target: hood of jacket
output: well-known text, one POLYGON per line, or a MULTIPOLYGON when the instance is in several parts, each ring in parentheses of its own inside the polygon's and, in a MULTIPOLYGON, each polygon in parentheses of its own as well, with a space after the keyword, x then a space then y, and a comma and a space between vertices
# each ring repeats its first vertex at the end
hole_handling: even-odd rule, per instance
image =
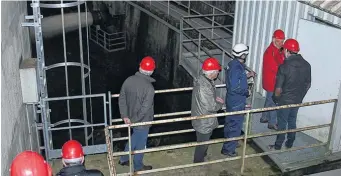
POLYGON ((139 72, 136 72, 135 75, 143 78, 151 82, 151 83, 156 82, 156 80, 149 76, 143 74, 139 72))
POLYGON ((306 62, 300 54, 296 54, 292 55, 285 59, 285 62, 287 62, 287 64, 293 67, 297 68, 304 67, 304 63, 306 62))
POLYGON ((84 166, 82 165, 73 165, 75 166, 70 166, 62 168, 58 174, 57 176, 65 176, 74 175, 84 172, 86 170, 84 166))

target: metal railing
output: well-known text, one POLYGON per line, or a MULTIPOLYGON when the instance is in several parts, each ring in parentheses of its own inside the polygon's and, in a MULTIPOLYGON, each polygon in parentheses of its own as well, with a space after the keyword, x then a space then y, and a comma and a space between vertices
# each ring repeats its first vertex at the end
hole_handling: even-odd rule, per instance
MULTIPOLYGON (((125 152, 115 152, 114 154, 112 150, 108 150, 108 162, 111 175, 117 175, 121 176, 126 175, 135 175, 151 173, 164 171, 205 165, 241 159, 242 160, 241 169, 241 173, 244 174, 245 160, 246 158, 250 158, 258 156, 263 156, 272 154, 285 152, 292 151, 321 146, 326 146, 330 145, 331 135, 332 129, 334 124, 332 123, 335 117, 334 112, 331 122, 326 124, 304 127, 300 128, 281 131, 271 132, 267 132, 255 134, 250 134, 248 129, 250 128, 249 122, 250 120, 250 114, 255 113, 274 110, 289 108, 309 106, 323 104, 331 103, 335 103, 334 108, 335 112, 337 99, 331 99, 329 100, 325 100, 295 104, 274 107, 245 110, 241 111, 220 113, 209 115, 187 117, 171 119, 146 122, 135 123, 131 124, 113 125, 109 126, 105 128, 106 142, 108 149, 112 148, 112 143, 111 143, 109 130, 117 129, 122 128, 128 128, 128 139, 129 151, 125 152), (138 150, 132 151, 131 146, 131 128, 139 126, 161 124, 188 121, 197 119, 212 118, 234 115, 238 114, 246 114, 245 125, 245 131, 244 136, 229 138, 216 139, 203 142, 195 142, 173 145, 150 148, 142 150, 138 150), (188 164, 155 169, 151 170, 143 171, 133 172, 132 165, 132 155, 140 153, 146 153, 169 150, 178 149, 189 147, 227 142, 228 141, 234 141, 237 140, 243 140, 244 144, 243 146, 242 155, 234 157, 210 161, 199 163, 188 164), (320 143, 312 144, 308 146, 304 146, 296 147, 288 149, 278 150, 246 155, 246 145, 247 139, 280 134, 284 134, 290 132, 296 132, 317 129, 326 127, 330 127, 328 141, 324 143, 320 143), (114 161, 114 156, 121 156, 123 155, 129 155, 129 162, 130 172, 128 173, 117 174, 116 171, 114 161)), ((165 134, 163 132, 155 134, 165 134)), ((175 91, 181 91, 179 90, 172 90, 175 91)))
POLYGON ((90 40, 100 46, 108 52, 113 52, 123 50, 127 49, 126 48, 126 33, 124 32, 108 33, 101 29, 99 25, 92 25, 90 28, 90 40))

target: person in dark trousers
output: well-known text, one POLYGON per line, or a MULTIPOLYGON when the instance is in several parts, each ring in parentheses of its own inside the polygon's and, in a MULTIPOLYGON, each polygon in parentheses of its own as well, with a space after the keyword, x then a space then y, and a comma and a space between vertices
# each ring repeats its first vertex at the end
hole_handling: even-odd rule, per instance
MULTIPOLYGON (((154 113, 154 97, 155 91, 152 84, 156 80, 150 77, 153 73, 156 66, 153 57, 148 56, 143 58, 140 64, 139 71, 125 80, 123 84, 120 92, 119 101, 119 108, 121 117, 127 125, 128 124, 140 122, 144 122, 153 121, 154 113)), ((141 150, 146 148, 146 146, 150 125, 141 126, 133 127, 133 132, 131 136, 131 150, 141 150)), ((148 166, 143 164, 143 153, 139 153, 134 155, 134 170, 137 171, 148 170, 152 169, 152 166, 148 166)), ((125 155, 120 158, 119 164, 125 166, 129 166, 129 155, 125 155)), ((124 151, 129 151, 129 147, 127 142, 124 151)))
MULTIPOLYGON (((217 59, 213 58, 209 58, 204 61, 202 67, 202 71, 200 75, 194 80, 194 86, 192 94, 191 116, 197 116, 213 114, 222 108, 224 102, 222 98, 216 96, 216 89, 214 83, 214 79, 216 79, 221 69, 221 67, 217 59)), ((208 141, 210 138, 214 129, 218 127, 218 121, 216 117, 212 118, 209 118, 192 120, 192 125, 196 132, 197 141, 199 142, 208 141)), ((194 154, 194 163, 204 162, 204 158, 207 154, 208 145, 199 145, 201 146, 196 146, 194 154)))
MULTIPOLYGON (((286 58, 283 64, 279 68, 276 78, 275 92, 273 96, 273 101, 279 106, 283 105, 296 104, 302 103, 303 99, 308 91, 311 85, 311 67, 309 63, 298 53, 300 50, 299 43, 294 39, 289 39, 285 41, 283 46, 286 58)), ((299 107, 292 108, 280 109, 277 111, 278 115, 278 130, 281 131, 288 129, 296 129, 296 123, 297 115, 299 107)), ((285 134, 278 134, 274 145, 269 145, 269 149, 273 149, 280 150, 285 139, 285 134)), ((287 133, 287 140, 285 143, 285 148, 291 148, 295 140, 295 133, 287 133)))
MULTIPOLYGON (((246 102, 247 97, 251 95, 250 94, 247 81, 248 77, 255 76, 255 72, 250 72, 246 75, 245 64, 246 59, 249 52, 249 47, 244 44, 236 44, 232 50, 232 54, 234 57, 232 61, 230 61, 228 65, 229 67, 226 74, 226 91, 227 89, 226 98, 226 108, 227 112, 229 112, 245 110, 246 102)), ((227 138, 239 137, 241 135, 241 131, 244 119, 244 115, 242 114, 240 115, 233 115, 225 117, 224 131, 224 137, 227 138)), ((230 157, 238 156, 236 151, 235 151, 238 145, 238 141, 229 141, 224 143, 222 148, 221 153, 230 157)))
POLYGON ((63 145, 62 150, 62 162, 64 167, 61 169, 59 173, 57 173, 57 176, 103 176, 103 174, 98 170, 93 169, 91 170, 87 170, 84 165, 84 154, 82 146, 78 141, 74 140, 69 140, 63 145))
MULTIPOLYGON (((279 65, 281 65, 284 61, 284 54, 282 50, 283 43, 285 39, 285 35, 283 31, 279 29, 273 33, 272 41, 264 53, 263 59, 262 76, 262 84, 263 88, 266 92, 266 97, 264 105, 265 109, 267 107, 273 107, 277 105, 272 101, 272 96, 275 89, 276 76, 278 69, 279 65)), ((277 112, 278 111, 275 110, 271 111, 266 111, 262 113, 262 116, 260 120, 261 123, 268 123, 268 128, 271 129, 277 130, 277 112)))

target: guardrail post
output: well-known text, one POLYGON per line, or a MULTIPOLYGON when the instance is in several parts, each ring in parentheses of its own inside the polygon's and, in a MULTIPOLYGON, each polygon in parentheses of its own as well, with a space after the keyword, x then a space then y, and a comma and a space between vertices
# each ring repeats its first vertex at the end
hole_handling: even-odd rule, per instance
MULTIPOLYGON (((216 16, 212 16, 212 25, 211 34, 211 38, 213 38, 214 30, 214 21, 215 17, 216 16)), ((213 15, 215 14, 215 8, 213 8, 213 15)))
POLYGON ((129 124, 128 129, 128 138, 129 152, 129 168, 130 174, 131 176, 133 175, 132 166, 132 162, 133 164, 132 159, 132 153, 131 149, 132 151, 131 146, 131 127, 129 124))
POLYGON ((334 132, 333 130, 334 128, 335 123, 335 119, 337 115, 337 113, 338 99, 335 103, 334 101, 334 106, 333 110, 332 117, 330 125, 328 138, 327 145, 328 148, 331 153, 333 149, 333 145, 331 139, 332 141, 332 136, 334 132))
MULTIPOLYGON (((109 108, 108 106, 109 110, 109 126, 113 125, 112 122, 112 104, 111 99, 112 99, 111 95, 111 91, 108 91, 108 104, 109 108)), ((111 149, 113 152, 113 134, 111 129, 110 131, 110 137, 111 149)))
POLYGON ((248 133, 249 129, 248 131, 249 125, 250 113, 247 113, 246 117, 245 130, 243 144, 242 160, 241 170, 241 174, 244 174, 245 160, 246 148, 248 136, 248 133))

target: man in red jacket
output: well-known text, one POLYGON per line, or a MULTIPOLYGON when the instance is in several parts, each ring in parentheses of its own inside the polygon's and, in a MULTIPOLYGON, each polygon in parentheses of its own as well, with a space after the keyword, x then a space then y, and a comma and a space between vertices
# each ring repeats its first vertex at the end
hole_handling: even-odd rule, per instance
MULTIPOLYGON (((262 81, 263 89, 267 91, 266 96, 266 98, 264 107, 271 107, 276 106, 272 99, 272 97, 274 90, 276 80, 276 76, 279 65, 283 64, 284 58, 285 58, 283 52, 282 54, 282 49, 283 43, 285 39, 285 35, 283 31, 279 29, 277 29, 273 34, 272 42, 266 50, 263 57, 263 62, 262 81)), ((260 120, 261 123, 268 123, 268 128, 271 129, 277 130, 277 115, 276 111, 267 111, 262 113, 262 116, 260 120)))

